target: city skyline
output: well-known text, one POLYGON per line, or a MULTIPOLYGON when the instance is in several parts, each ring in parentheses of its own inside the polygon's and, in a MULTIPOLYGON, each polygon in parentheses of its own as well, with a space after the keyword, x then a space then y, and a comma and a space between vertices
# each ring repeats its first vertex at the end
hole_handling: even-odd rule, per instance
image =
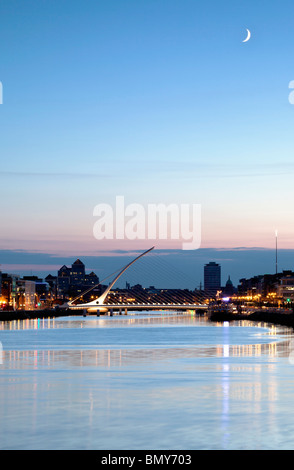
MULTIPOLYGON (((200 284, 204 285, 204 274, 203 269, 206 264, 212 261, 221 264, 221 281, 224 286, 229 276, 236 287, 242 277, 248 278, 258 275, 276 273, 276 250, 240 249, 231 250, 199 249, 192 252, 185 252, 181 250, 154 250, 154 254, 150 255, 134 269, 130 269, 124 278, 123 282, 140 283, 146 286, 155 284, 159 287, 187 288, 192 289, 199 288, 200 284)), ((76 258, 75 256, 62 257, 39 253, 29 253, 25 251, 14 252, 0 251, 2 263, 0 269, 4 272, 20 275, 37 275, 44 278, 49 274, 53 274, 60 269, 62 265, 71 265, 76 258)), ((132 252, 120 252, 99 256, 77 255, 85 263, 87 273, 94 271, 101 280, 121 268, 138 254, 137 250, 132 252)), ((279 250, 278 255, 278 272, 293 270, 294 260, 293 250, 279 250)))
MULTIPOLYGON (((291 208, 293 164, 292 160, 294 108, 289 99, 294 72, 288 46, 294 38, 291 22, 293 3, 269 1, 266 9, 252 1, 219 3, 215 1, 204 3, 190 1, 104 2, 89 1, 86 6, 80 1, 39 3, 32 1, 21 4, 12 0, 0 2, 0 43, 1 57, 0 80, 3 85, 3 103, 0 107, 1 197, 1 219, 0 250, 6 250, 2 265, 10 253, 9 265, 20 266, 21 262, 12 262, 19 250, 33 260, 39 252, 43 257, 116 256, 119 251, 145 250, 151 243, 147 240, 96 240, 93 235, 93 208, 100 203, 114 205, 116 196, 123 195, 128 204, 200 204, 202 208, 202 227, 201 249, 237 251, 243 246, 252 257, 252 272, 260 269, 254 250, 274 249, 275 229, 279 234, 279 250, 293 250, 294 227, 291 208), (248 27, 251 32, 250 41, 243 43, 248 27)), ((178 251, 179 243, 171 239, 153 243, 185 267, 186 255, 178 251)), ((228 266, 226 273, 237 278, 237 270, 228 266)), ((290 253, 286 268, 291 269, 294 256, 290 253)), ((272 265, 267 260, 265 272, 272 265)), ((192 260, 199 255, 191 252, 192 260)))
MULTIPOLYGON (((43 312, 47 309, 58 308, 67 304, 68 309, 79 310, 86 308, 88 313, 97 314, 108 312, 108 308, 112 305, 111 317, 114 309, 118 309, 122 313, 123 305, 127 308, 131 306, 136 310, 144 305, 146 308, 169 309, 176 304, 179 309, 187 309, 187 305, 192 308, 198 307, 206 309, 208 304, 216 301, 226 303, 230 301, 234 304, 240 302, 254 302, 256 307, 263 303, 264 308, 271 308, 283 305, 286 309, 291 308, 294 300, 294 270, 286 270, 272 274, 265 273, 248 277, 242 277, 235 287, 230 275, 225 283, 221 283, 221 265, 211 261, 203 266, 204 276, 204 284, 191 288, 186 285, 167 285, 165 281, 158 285, 154 280, 156 279, 154 266, 144 266, 142 270, 149 274, 149 284, 141 285, 140 280, 140 269, 136 272, 135 277, 124 277, 125 272, 140 259, 155 248, 152 248, 139 255, 121 269, 103 279, 99 279, 97 275, 92 271, 88 275, 86 265, 79 259, 72 261, 71 266, 62 265, 55 274, 49 274, 43 279, 35 275, 22 276, 0 272, 0 310, 11 311, 41 310, 43 312), (101 310, 97 311, 97 304, 101 305, 101 310)), ((168 270, 170 282, 171 267, 169 264, 168 270)), ((162 276, 161 281, 166 278, 162 276)))

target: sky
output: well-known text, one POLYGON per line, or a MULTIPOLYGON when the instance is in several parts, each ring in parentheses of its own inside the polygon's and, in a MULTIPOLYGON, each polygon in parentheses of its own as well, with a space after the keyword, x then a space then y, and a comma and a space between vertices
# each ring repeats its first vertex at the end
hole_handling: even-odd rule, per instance
POLYGON ((119 263, 118 251, 127 258, 136 250, 144 250, 155 244, 158 255, 169 256, 183 269, 189 269, 185 260, 190 259, 190 275, 203 268, 203 264, 219 258, 218 253, 228 249, 232 265, 224 266, 224 277, 234 271, 235 282, 243 276, 244 264, 239 257, 241 247, 251 262, 244 274, 274 270, 274 263, 264 261, 264 252, 272 261, 276 230, 285 261, 281 268, 292 269, 294 225, 293 212, 293 146, 294 106, 289 99, 289 84, 294 78, 293 50, 294 44, 293 16, 294 6, 290 1, 270 1, 124 0, 69 0, 0 0, 0 78, 3 88, 3 102, 0 106, 0 205, 1 209, 0 256, 1 269, 41 269, 59 264, 56 260, 72 262, 78 257, 97 257, 103 264, 112 257, 119 263), (108 204, 115 210, 116 196, 123 196, 126 205, 137 204, 145 208, 150 204, 197 204, 201 206, 201 244, 199 250, 185 251, 178 240, 98 240, 93 236, 94 208, 100 204, 108 204), (251 39, 244 44, 248 28, 251 32, 251 39), (24 263, 19 253, 28 254, 24 263))

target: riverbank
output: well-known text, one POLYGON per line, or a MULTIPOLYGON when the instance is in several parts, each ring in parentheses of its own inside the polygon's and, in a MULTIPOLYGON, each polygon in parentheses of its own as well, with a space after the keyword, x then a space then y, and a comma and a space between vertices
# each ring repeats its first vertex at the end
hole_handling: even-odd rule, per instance
POLYGON ((273 312, 269 312, 260 310, 252 313, 242 313, 218 312, 214 312, 209 315, 209 319, 213 322, 234 321, 247 320, 255 322, 264 322, 284 326, 294 327, 294 313, 292 312, 287 313, 273 312))
POLYGON ((42 310, 20 311, 21 310, 13 311, 0 311, 0 321, 6 321, 21 320, 27 319, 50 318, 59 317, 63 316, 82 315, 83 311, 76 310, 72 311, 64 309, 46 309, 42 310))
MULTIPOLYGON (((277 325, 286 326, 294 328, 294 313, 290 311, 289 313, 273 312, 264 311, 260 310, 252 313, 242 313, 220 312, 212 312, 207 316, 211 322, 237 321, 244 320, 269 323, 277 325)), ((79 316, 84 314, 83 310, 52 309, 43 309, 45 310, 23 311, 0 311, 0 321, 13 321, 17 320, 50 318, 66 316, 79 316)))

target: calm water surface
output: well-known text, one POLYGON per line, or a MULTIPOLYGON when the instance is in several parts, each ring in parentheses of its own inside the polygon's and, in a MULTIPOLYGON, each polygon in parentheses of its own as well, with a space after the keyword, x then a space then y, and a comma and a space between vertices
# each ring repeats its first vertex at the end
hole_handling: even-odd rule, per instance
POLYGON ((292 330, 247 322, 215 324, 197 316, 155 313, 108 317, 74 317, 6 322, 0 322, 0 339, 3 349, 0 361, 0 449, 246 449, 294 449, 294 346, 292 330))

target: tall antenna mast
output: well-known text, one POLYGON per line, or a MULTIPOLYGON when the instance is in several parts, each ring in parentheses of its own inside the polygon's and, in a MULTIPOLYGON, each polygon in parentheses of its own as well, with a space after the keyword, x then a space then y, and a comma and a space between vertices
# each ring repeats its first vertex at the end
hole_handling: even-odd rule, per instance
POLYGON ((275 234, 276 248, 276 275, 278 271, 278 260, 277 245, 277 240, 278 234, 277 230, 275 230, 275 234))

